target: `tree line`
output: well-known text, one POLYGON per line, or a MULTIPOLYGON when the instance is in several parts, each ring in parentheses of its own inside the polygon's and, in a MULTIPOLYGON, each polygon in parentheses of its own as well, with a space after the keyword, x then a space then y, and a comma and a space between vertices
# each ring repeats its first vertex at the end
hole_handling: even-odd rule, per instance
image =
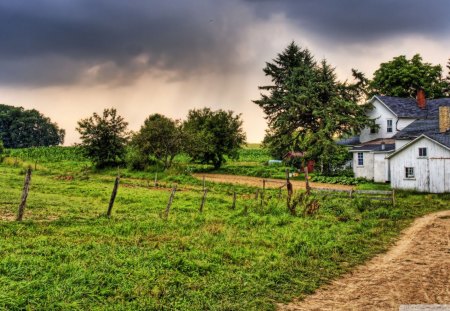
POLYGON ((81 136, 81 146, 85 156, 91 159, 98 168, 127 164, 136 169, 144 169, 151 164, 160 163, 165 169, 171 167, 174 157, 183 152, 190 156, 192 161, 207 164, 211 164, 218 169, 225 161, 227 157, 233 159, 238 158, 238 151, 246 141, 246 137, 242 127, 241 115, 236 115, 231 111, 218 110, 214 111, 208 108, 190 110, 187 117, 186 121, 174 120, 160 114, 152 114, 145 121, 138 132, 132 133, 127 130, 128 123, 122 117, 118 115, 116 109, 112 108, 104 110, 102 115, 95 113, 90 117, 79 121, 77 129, 81 136))
MULTIPOLYGON (((374 120, 367 119, 366 112, 372 107, 364 101, 376 94, 403 97, 414 97, 419 88, 424 90, 427 98, 450 97, 450 59, 447 65, 448 74, 445 78, 442 66, 425 62, 418 53, 410 59, 403 55, 398 56, 387 62, 381 63, 371 79, 357 69, 352 69, 353 82, 339 81, 335 73, 335 68, 325 60, 317 61, 309 50, 292 42, 262 69, 271 79, 271 84, 259 87, 262 96, 253 102, 265 112, 268 125, 263 144, 275 158, 280 158, 289 151, 304 151, 303 161, 314 160, 324 173, 328 173, 348 158, 348 151, 335 143, 336 138, 358 134, 364 126, 374 126, 374 120)), ((150 115, 136 134, 127 131, 128 123, 113 109, 105 109, 102 114, 95 113, 90 117, 79 121, 77 129, 81 136, 83 151, 98 167, 128 164, 137 169, 143 169, 156 162, 167 168, 171 166, 176 155, 182 152, 187 153, 193 161, 212 164, 217 169, 224 163, 226 158, 237 158, 239 149, 245 142, 241 116, 229 111, 205 108, 189 111, 186 121, 174 120, 159 114, 150 115)), ((63 143, 65 131, 39 112, 0 104, 0 149, 58 145, 63 143)))

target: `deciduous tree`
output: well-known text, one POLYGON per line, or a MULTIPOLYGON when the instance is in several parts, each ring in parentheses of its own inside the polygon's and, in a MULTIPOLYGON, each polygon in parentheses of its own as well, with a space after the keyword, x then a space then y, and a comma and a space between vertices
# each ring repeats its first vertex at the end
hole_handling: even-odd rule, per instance
POLYGON ((182 152, 183 134, 180 121, 173 120, 159 114, 152 114, 145 121, 139 132, 132 138, 132 145, 138 150, 141 159, 147 160, 150 155, 163 162, 164 168, 169 168, 172 164, 172 162, 176 155, 182 152))
POLYGON ((208 108, 189 110, 187 121, 184 123, 183 128, 186 134, 186 150, 193 160, 203 163, 209 163, 213 164, 215 168, 219 168, 225 161, 225 156, 234 159, 238 158, 238 150, 245 143, 246 137, 242 127, 241 115, 236 115, 231 111, 225 111, 221 110, 213 111, 208 108))
POLYGON ((372 81, 370 82, 371 94, 378 94, 390 96, 407 97, 415 97, 418 89, 422 88, 425 92, 427 98, 437 98, 445 96, 445 90, 449 84, 442 78, 442 67, 439 65, 434 65, 424 62, 420 55, 416 54, 411 59, 407 59, 405 55, 394 57, 391 61, 380 64, 380 66, 374 73, 372 81))
POLYGON ((59 128, 57 124, 53 122, 35 109, 27 110, 21 107, 16 107, 5 105, 0 105, 0 140, 2 140, 6 148, 20 148, 44 146, 52 146, 62 144, 64 141, 65 131, 59 128))
POLYGON ((116 109, 112 108, 110 109, 104 109, 102 116, 95 113, 91 117, 78 121, 78 127, 75 129, 79 132, 82 143, 80 144, 83 149, 85 156, 91 159, 96 166, 100 168, 108 166, 114 166, 124 162, 126 151, 126 146, 129 136, 127 129, 128 124, 122 117, 118 115, 116 109))

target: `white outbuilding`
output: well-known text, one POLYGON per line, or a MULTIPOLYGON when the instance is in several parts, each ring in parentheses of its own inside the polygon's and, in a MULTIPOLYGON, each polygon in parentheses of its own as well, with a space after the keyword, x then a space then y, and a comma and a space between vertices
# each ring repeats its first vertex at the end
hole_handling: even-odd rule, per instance
POLYGON ((450 192, 450 136, 443 134, 423 134, 391 154, 387 157, 391 168, 391 188, 398 189, 414 190, 421 192, 439 193, 450 192))

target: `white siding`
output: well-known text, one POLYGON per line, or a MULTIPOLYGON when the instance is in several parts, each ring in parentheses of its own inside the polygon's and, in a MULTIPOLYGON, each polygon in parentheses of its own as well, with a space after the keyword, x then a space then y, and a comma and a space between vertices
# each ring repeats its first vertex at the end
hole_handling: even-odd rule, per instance
POLYGON ((446 149, 430 139, 423 137, 407 147, 399 153, 390 159, 391 179, 391 185, 393 188, 414 190, 422 192, 430 192, 435 193, 450 192, 450 160, 441 160, 435 158, 446 158, 450 159, 450 150, 446 149), (409 179, 405 178, 405 167, 414 167, 414 178, 409 179), (418 148, 427 148, 427 158, 420 158, 418 148))
POLYGON ((360 166, 358 164, 358 152, 354 152, 353 155, 353 170, 356 178, 357 177, 362 177, 371 180, 373 180, 374 176, 374 154, 369 152, 363 152, 364 156, 364 165, 360 166))
POLYGON ((386 154, 384 153, 376 153, 374 154, 374 158, 373 177, 375 182, 385 182, 388 180, 387 173, 388 160, 386 158, 385 160, 386 154))
POLYGON ((378 99, 374 99, 373 103, 374 109, 367 114, 369 118, 374 119, 376 123, 380 126, 377 133, 371 134, 370 132, 370 128, 367 127, 363 129, 360 135, 360 139, 361 143, 369 141, 380 138, 389 138, 396 134, 396 129, 397 119, 395 115, 391 111, 387 109, 385 105, 379 102, 378 99), (392 118, 393 124, 393 133, 387 133, 387 120, 392 118))
POLYGON ((413 140, 395 140, 395 150, 397 150, 404 146, 405 145, 411 142, 413 140))
POLYGON ((375 119, 376 124, 380 125, 378 132, 373 134, 370 133, 370 129, 368 128, 363 129, 360 135, 360 139, 361 143, 369 141, 380 138, 390 138, 396 134, 400 130, 401 130, 416 120, 414 119, 406 118, 402 118, 398 119, 388 108, 377 99, 374 99, 373 103, 374 109, 367 113, 370 119, 375 119), (393 131, 389 133, 387 131, 387 120, 392 120, 393 131))
POLYGON ((399 130, 399 131, 403 129, 407 126, 414 122, 417 119, 405 118, 399 118, 397 124, 397 130, 399 130))

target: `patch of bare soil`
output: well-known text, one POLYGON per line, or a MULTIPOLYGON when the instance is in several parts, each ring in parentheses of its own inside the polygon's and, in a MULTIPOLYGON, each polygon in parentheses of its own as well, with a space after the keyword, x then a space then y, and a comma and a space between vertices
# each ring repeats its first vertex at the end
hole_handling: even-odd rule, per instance
MULTIPOLYGON (((205 180, 214 182, 229 183, 245 185, 250 186, 262 187, 262 183, 263 179, 266 180, 266 188, 276 188, 281 186, 285 181, 278 179, 271 179, 254 177, 233 175, 221 174, 194 174, 195 177, 201 179, 205 176, 205 180)), ((313 188, 324 188, 329 189, 350 190, 354 187, 350 186, 333 184, 318 183, 310 182, 310 186, 313 188)), ((290 180, 293 185, 294 189, 305 189, 306 186, 304 181, 290 180)))
POLYGON ((450 211, 444 211, 425 216, 416 220, 409 228, 404 231, 396 244, 387 253, 380 255, 341 278, 319 289, 315 294, 308 296, 303 300, 296 300, 287 305, 279 305, 279 310, 398 310, 401 304, 450 304, 450 211))

